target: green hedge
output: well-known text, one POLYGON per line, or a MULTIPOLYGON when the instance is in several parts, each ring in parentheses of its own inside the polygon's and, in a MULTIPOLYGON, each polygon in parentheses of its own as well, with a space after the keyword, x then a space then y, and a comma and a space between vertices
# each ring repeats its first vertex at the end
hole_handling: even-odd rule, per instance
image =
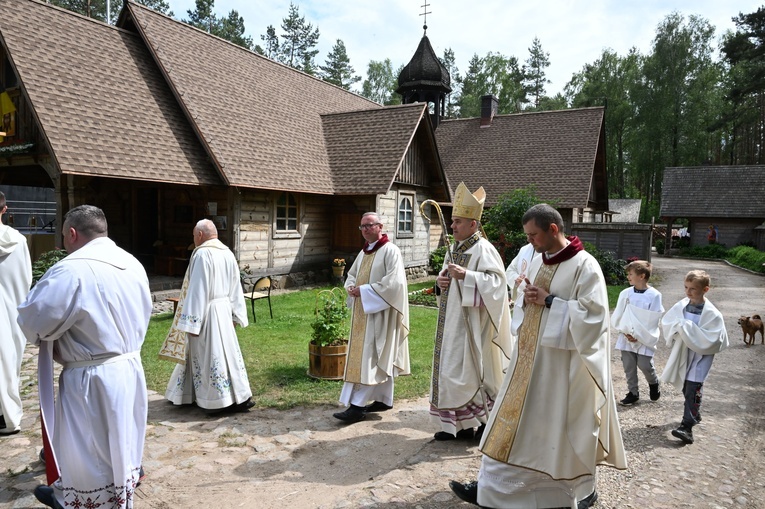
POLYGON ((765 273, 765 252, 760 251, 752 247, 741 245, 743 246, 737 246, 731 249, 726 253, 725 258, 726 260, 735 265, 760 273, 765 273))

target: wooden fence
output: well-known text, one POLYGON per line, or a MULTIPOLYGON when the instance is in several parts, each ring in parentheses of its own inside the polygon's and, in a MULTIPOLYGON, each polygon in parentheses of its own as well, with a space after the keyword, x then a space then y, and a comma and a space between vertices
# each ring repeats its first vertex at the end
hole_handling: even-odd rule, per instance
POLYGON ((596 246, 600 251, 612 251, 616 258, 622 259, 635 258, 650 261, 651 257, 652 237, 652 224, 604 223, 573 223, 571 233, 577 236, 584 242, 588 242, 596 246))

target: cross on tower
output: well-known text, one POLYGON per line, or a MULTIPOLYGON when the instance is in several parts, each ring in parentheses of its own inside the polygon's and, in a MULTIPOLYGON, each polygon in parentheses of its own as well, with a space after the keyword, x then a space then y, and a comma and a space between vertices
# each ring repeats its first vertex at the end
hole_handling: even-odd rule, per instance
POLYGON ((432 13, 426 10, 431 5, 426 1, 428 0, 424 0, 424 2, 422 6, 424 12, 419 15, 424 17, 424 23, 423 27, 424 31, 426 31, 428 27, 427 26, 427 14, 428 14, 432 13))

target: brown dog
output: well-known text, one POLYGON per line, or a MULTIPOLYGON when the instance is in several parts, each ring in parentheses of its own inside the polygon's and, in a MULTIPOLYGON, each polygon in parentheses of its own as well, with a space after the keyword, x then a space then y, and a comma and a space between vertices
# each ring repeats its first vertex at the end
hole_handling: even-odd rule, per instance
POLYGON ((747 346, 754 344, 756 332, 760 331, 762 342, 761 344, 765 344, 765 326, 762 321, 760 315, 752 315, 751 317, 745 316, 741 316, 738 321, 742 328, 744 336, 743 340, 747 346), (750 340, 747 342, 747 336, 750 336, 750 340))

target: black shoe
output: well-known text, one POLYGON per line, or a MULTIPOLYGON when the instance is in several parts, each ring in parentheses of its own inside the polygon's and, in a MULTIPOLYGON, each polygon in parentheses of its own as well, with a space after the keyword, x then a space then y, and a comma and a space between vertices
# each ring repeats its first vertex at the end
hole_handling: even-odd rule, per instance
POLYGON ((478 482, 476 481, 464 484, 453 480, 449 482, 449 486, 456 496, 462 500, 478 506, 477 498, 478 486, 478 482))
POLYGON ((54 495, 54 491, 51 487, 44 485, 39 485, 34 489, 33 493, 36 499, 41 503, 49 507, 56 509, 63 509, 56 499, 54 495))
POLYGON ((4 417, 4 415, 0 415, 0 428, 4 428, 6 427, 6 423, 4 417))
POLYGON ((480 441, 482 437, 484 431, 486 427, 486 424, 481 424, 477 429, 475 432, 474 437, 476 440, 480 441))
POLYGON ((41 449, 39 453, 39 458, 42 463, 45 464, 46 462, 45 456, 44 449, 41 449))
POLYGON ((468 428, 456 432, 456 436, 450 433, 442 431, 436 432, 434 435, 435 440, 440 441, 446 441, 459 439, 462 440, 472 440, 474 437, 474 428, 468 428))
POLYGON ((661 394, 658 383, 654 384, 649 384, 650 393, 650 397, 651 401, 656 401, 660 398, 661 394))
POLYGON ((363 410, 368 413, 372 413, 383 412, 392 409, 393 407, 379 401, 374 401, 372 404, 368 405, 363 410))
POLYGON ((678 438, 686 444, 693 444, 694 440, 692 430, 681 425, 681 426, 676 429, 672 430, 671 433, 674 437, 678 438))
POLYGON ((140 466, 139 475, 139 477, 136 484, 136 488, 140 486, 145 478, 146 478, 146 475, 142 466, 140 466))
POLYGON ((700 423, 702 420, 701 414, 699 412, 695 417, 696 423, 700 423))
POLYGON ((637 394, 633 394, 632 392, 628 392, 625 398, 618 402, 622 405, 627 406, 632 405, 638 401, 639 399, 639 395, 637 394))
POLYGON ((593 491, 593 493, 587 497, 578 502, 577 509, 587 509, 593 506, 598 500, 598 496, 597 492, 593 491))
POLYGON ((255 406, 256 403, 251 398, 247 398, 249 399, 241 403, 233 405, 232 412, 249 412, 249 409, 255 406))
POLYGON ((332 414, 334 417, 342 421, 349 423, 355 423, 365 419, 366 414, 363 407, 351 405, 345 411, 332 414))

